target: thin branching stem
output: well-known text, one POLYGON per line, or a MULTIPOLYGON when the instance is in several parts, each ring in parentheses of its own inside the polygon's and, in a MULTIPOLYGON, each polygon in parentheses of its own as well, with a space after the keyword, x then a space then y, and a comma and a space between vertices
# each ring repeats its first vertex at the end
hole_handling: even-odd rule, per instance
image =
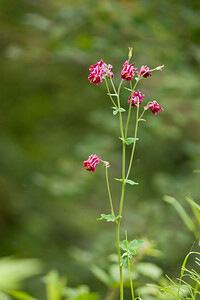
POLYGON ((110 91, 106 77, 105 79, 106 86, 108 93, 108 94, 114 106, 114 107, 118 109, 118 108, 111 95, 110 91))

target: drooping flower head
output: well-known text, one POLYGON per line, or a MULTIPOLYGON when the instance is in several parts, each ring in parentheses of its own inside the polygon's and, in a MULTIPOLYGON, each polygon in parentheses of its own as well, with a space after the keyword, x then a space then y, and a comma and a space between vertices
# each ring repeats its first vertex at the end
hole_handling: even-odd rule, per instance
POLYGON ((90 81, 90 83, 93 83, 99 85, 97 84, 102 83, 102 79, 104 74, 106 71, 104 67, 104 64, 102 60, 100 60, 100 61, 93 65, 91 65, 89 69, 90 73, 88 77, 88 78, 90 81))
POLYGON ((112 65, 108 64, 109 65, 105 64, 101 59, 100 61, 93 65, 91 65, 89 69, 90 73, 88 77, 88 78, 90 81, 90 83, 93 83, 99 85, 97 84, 102 83, 104 76, 107 76, 109 80, 110 79, 113 78, 114 75, 112 71, 112 65))
POLYGON ((120 74, 122 79, 125 79, 127 81, 131 81, 134 76, 135 76, 135 72, 136 68, 133 67, 135 63, 131 64, 130 65, 128 61, 126 61, 123 66, 123 68, 120 74))
POLYGON ((158 112, 164 109, 156 102, 158 101, 151 101, 153 102, 149 102, 146 107, 146 109, 150 109, 153 113, 153 114, 157 115, 158 112))
POLYGON ((143 76, 144 78, 151 77, 151 73, 149 67, 147 65, 145 66, 142 65, 138 72, 139 74, 139 76, 143 76))
POLYGON ((129 105, 132 97, 132 102, 131 107, 136 107, 139 101, 139 105, 140 105, 144 96, 145 95, 141 95, 140 91, 138 89, 138 92, 135 92, 135 91, 132 93, 130 95, 128 99, 128 101, 129 105))
POLYGON ((83 167, 84 167, 89 171, 90 171, 94 172, 96 169, 96 167, 100 162, 101 161, 99 155, 97 157, 94 153, 94 156, 93 154, 89 156, 88 160, 84 161, 83 163, 83 167))

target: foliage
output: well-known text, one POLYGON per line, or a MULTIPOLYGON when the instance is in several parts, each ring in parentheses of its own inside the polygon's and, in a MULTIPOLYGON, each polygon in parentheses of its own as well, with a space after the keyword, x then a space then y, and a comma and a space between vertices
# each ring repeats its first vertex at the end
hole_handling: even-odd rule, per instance
POLYGON ((186 196, 186 200, 190 206, 191 211, 192 209, 193 215, 193 216, 188 215, 188 214, 184 208, 175 198, 167 196, 165 196, 164 199, 167 202, 173 205, 179 214, 187 228, 193 233, 196 238, 199 238, 200 232, 200 206, 194 201, 191 198, 187 197, 186 196))
MULTIPOLYGON (((0 118, 1 127, 0 136, 0 224, 1 241, 0 255, 4 256, 19 253, 21 257, 37 257, 42 259, 50 269, 55 268, 66 275, 74 286, 82 283, 89 284, 94 291, 103 288, 85 268, 79 268, 70 256, 72 244, 82 249, 89 248, 99 265, 105 266, 105 256, 113 251, 113 246, 110 242, 115 233, 112 227, 104 234, 104 224, 96 223, 95 219, 108 208, 104 201, 107 191, 102 189, 105 180, 103 174, 95 175, 95 179, 83 172, 81 164, 91 146, 95 154, 99 148, 103 154, 113 165, 113 174, 120 178, 120 147, 112 138, 113 132, 117 133, 118 126, 112 115, 114 110, 106 111, 107 102, 96 87, 91 88, 86 77, 89 65, 104 57, 106 61, 112 52, 112 64, 119 62, 123 63, 124 51, 129 45, 134 47, 133 55, 142 63, 156 65, 164 63, 166 71, 152 78, 150 87, 147 82, 143 92, 149 91, 148 96, 154 95, 164 101, 164 113, 162 118, 157 117, 155 121, 150 123, 148 117, 143 124, 144 128, 136 154, 137 167, 131 175, 134 181, 139 182, 133 195, 131 186, 127 185, 127 195, 126 226, 131 236, 143 236, 156 241, 157 247, 167 254, 164 258, 151 258, 151 262, 155 262, 172 278, 176 277, 177 267, 192 243, 193 237, 184 227, 173 208, 161 200, 164 195, 171 195, 180 202, 186 195, 199 205, 199 173, 194 174, 193 170, 199 170, 200 158, 199 116, 200 112, 199 81, 200 49, 199 20, 199 2, 194 0, 187 1, 111 0, 43 1, 1 0, 0 55, 1 66, 0 81, 1 85, 0 118), (113 155, 109 156, 113 149, 116 149, 113 155), (105 125, 105 117, 109 120, 105 125)), ((118 195, 119 182, 113 181, 111 186, 118 195)), ((124 100, 126 103, 128 93, 124 89, 124 100)), ((36 283, 31 281, 32 290, 36 283)), ((37 285, 40 295, 42 289, 37 285)))
POLYGON ((28 278, 38 274, 39 273, 41 273, 42 269, 42 265, 40 261, 35 259, 22 259, 11 257, 7 257, 5 258, 1 258, 0 261, 0 292, 2 295, 2 297, 5 297, 5 294, 12 296, 16 299, 25 300, 37 300, 37 299, 31 296, 26 292, 19 290, 22 286, 23 281, 28 278))

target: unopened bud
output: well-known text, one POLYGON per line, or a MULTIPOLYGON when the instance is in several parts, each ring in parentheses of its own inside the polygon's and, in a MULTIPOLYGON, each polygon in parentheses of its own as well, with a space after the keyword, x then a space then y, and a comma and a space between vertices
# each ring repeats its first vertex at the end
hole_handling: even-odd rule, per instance
POLYGON ((131 47, 127 47, 129 48, 129 52, 128 56, 129 60, 130 60, 132 56, 132 52, 133 48, 131 47))
POLYGON ((156 70, 158 70, 162 71, 162 68, 165 66, 163 65, 161 66, 156 67, 156 70))
POLYGON ((104 167, 109 167, 110 165, 108 161, 103 161, 104 165, 104 167))

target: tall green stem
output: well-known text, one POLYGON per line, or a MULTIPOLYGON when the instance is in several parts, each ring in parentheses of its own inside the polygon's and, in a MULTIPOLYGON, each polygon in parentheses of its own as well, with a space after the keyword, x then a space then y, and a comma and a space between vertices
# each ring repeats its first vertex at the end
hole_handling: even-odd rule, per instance
POLYGON ((123 202, 124 198, 125 186, 125 159, 126 145, 127 144, 123 143, 123 147, 122 162, 122 188, 121 195, 120 204, 119 215, 122 216, 123 202))
MULTIPOLYGON (((117 242, 118 254, 118 258, 120 277, 120 300, 123 300, 123 278, 121 262, 120 243, 120 222, 121 218, 119 218, 117 225, 117 242)), ((120 203, 119 216, 122 216, 122 211, 124 195, 125 187, 125 181, 124 183, 125 175, 125 147, 126 147, 125 143, 123 143, 122 162, 122 189, 120 203)), ((120 120, 121 135, 124 140, 124 138, 123 128, 121 112, 119 112, 120 120)), ((123 80, 121 80, 118 90, 118 104, 120 108, 120 102, 119 95, 121 87, 123 80)))
MULTIPOLYGON (((121 218, 122 214, 123 207, 125 188, 125 170, 126 144, 124 140, 123 144, 122 157, 122 186, 119 211, 119 215, 121 218)), ((120 300, 123 300, 123 281, 122 270, 121 261, 120 240, 120 219, 121 221, 120 217, 117 222, 117 244, 118 258, 120 277, 120 300)), ((126 139, 128 131, 128 127, 131 113, 131 106, 132 102, 130 101, 129 109, 128 114, 125 131, 125 133, 124 134, 123 128, 122 115, 120 111, 119 112, 119 116, 120 126, 121 136, 123 140, 126 139)), ((117 91, 113 82, 111 78, 111 82, 115 95, 117 96, 118 108, 120 108, 120 98, 119 96, 121 88, 123 82, 123 78, 120 83, 117 91)), ((113 214, 114 216, 114 212, 111 198, 109 185, 108 180, 107 178, 107 184, 110 202, 111 208, 113 214)), ((113 100, 111 95, 110 92, 107 81, 105 81, 108 92, 109 95, 111 100, 115 106, 116 108, 116 105, 113 100)), ((138 124, 139 102, 138 104, 137 111, 137 117, 136 128, 138 124)), ((136 82, 133 89, 132 88, 132 93, 133 93, 137 85, 138 81, 136 81, 136 82)), ((131 166, 132 162, 132 157, 134 153, 134 151, 132 151, 131 160, 131 164, 129 165, 129 170, 131 166)), ((137 129, 136 129, 135 134, 135 138, 137 134, 137 129)), ((107 177, 107 171, 106 173, 106 179, 107 177)), ((134 148, 135 146, 135 141, 134 143, 134 148)), ((128 171, 128 175, 130 171, 130 170, 128 171)))
MULTIPOLYGON (((128 254, 128 253, 127 251, 127 255, 128 269, 129 275, 130 285, 132 298, 133 300, 135 299, 134 294, 133 285, 131 275, 130 262, 128 254)), ((128 250, 128 244, 127 231, 125 232, 126 240, 126 246, 128 250)))
POLYGON ((121 259, 120 244, 120 218, 117 223, 117 243, 118 259, 119 266, 120 280, 120 300, 123 300, 123 276, 122 272, 121 259))
POLYGON ((106 181, 108 192, 110 203, 112 215, 115 217, 113 205, 112 200, 110 189, 108 175, 108 166, 106 166, 106 181))
MULTIPOLYGON (((120 300, 123 300, 123 279, 121 261, 120 242, 120 217, 117 222, 117 244, 118 258, 120 277, 120 300)), ((125 175, 125 145, 123 142, 122 166, 122 189, 120 203, 119 215, 121 216, 123 203, 124 194, 125 186, 125 181, 124 183, 125 175)), ((113 82, 111 78, 111 83, 114 91, 117 96, 118 106, 119 109, 120 107, 120 99, 119 95, 122 83, 123 83, 123 80, 122 79, 119 85, 118 90, 119 91, 117 91, 113 82)), ((121 136, 123 140, 124 138, 123 125, 122 119, 122 115, 120 111, 119 110, 119 116, 120 126, 121 136)), ((117 107, 113 100, 111 95, 110 92, 107 81, 105 79, 107 89, 111 100, 115 106, 116 107, 117 107)), ((112 201, 110 195, 110 191, 108 182, 107 183, 109 196, 111 207, 112 212, 113 210, 112 201)))

